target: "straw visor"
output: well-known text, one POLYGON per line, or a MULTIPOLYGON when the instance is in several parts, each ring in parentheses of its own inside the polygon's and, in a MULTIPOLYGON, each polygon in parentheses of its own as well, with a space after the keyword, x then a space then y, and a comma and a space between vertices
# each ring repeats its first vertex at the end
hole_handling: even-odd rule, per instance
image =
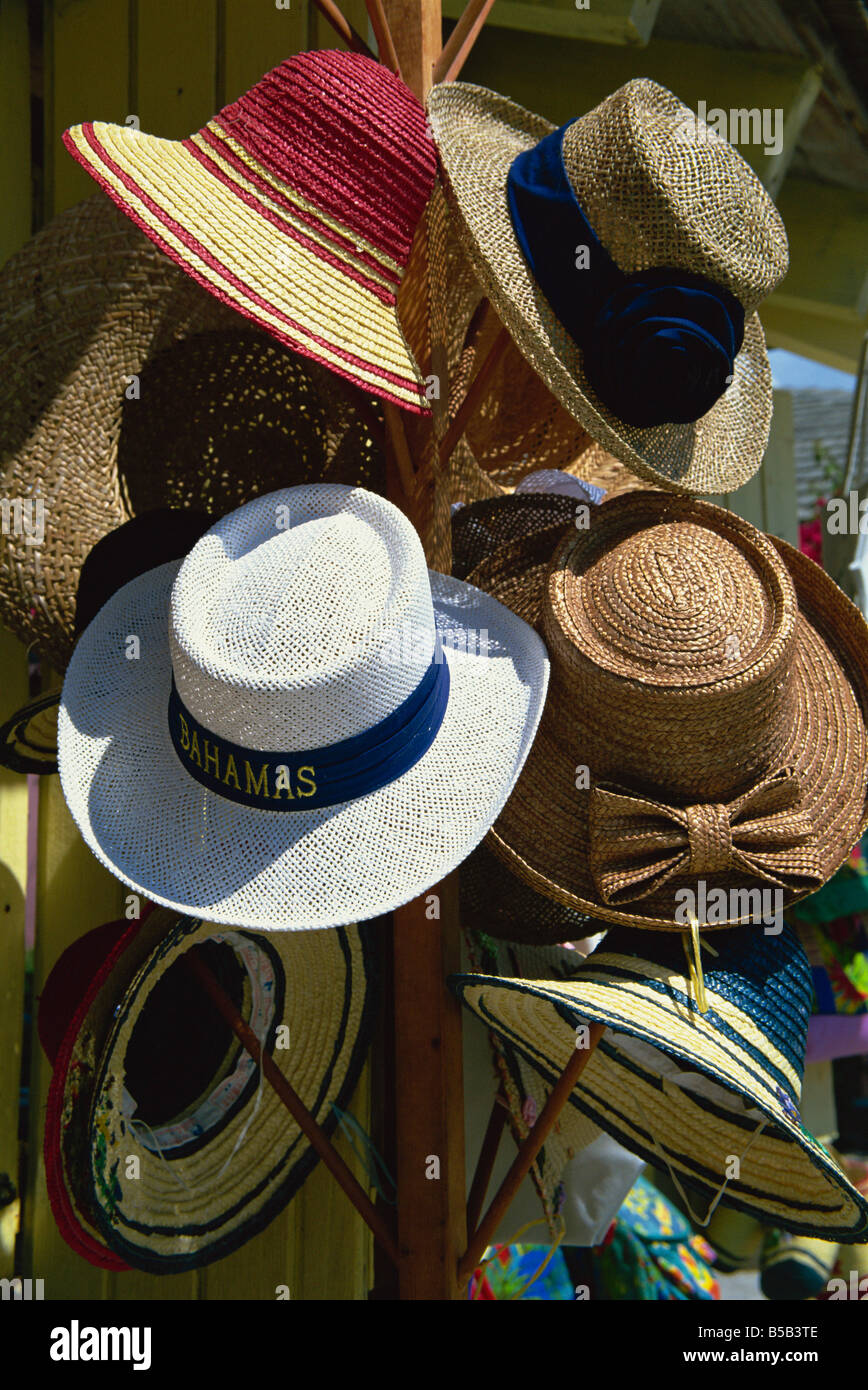
POLYGON ((482 838, 502 808, 528 752, 545 698, 549 666, 541 638, 500 604, 467 585, 427 570, 419 537, 397 507, 359 488, 313 485, 283 490, 249 503, 214 526, 180 564, 168 564, 125 586, 108 602, 80 639, 67 672, 59 719, 59 773, 69 808, 88 845, 115 875, 160 903, 215 921, 273 929, 335 926, 377 915, 411 899, 458 865, 482 838))
POLYGON ((801 1124, 798 1108, 812 991, 809 965, 794 933, 786 926, 777 938, 741 929, 718 934, 704 967, 708 1012, 698 1010, 679 940, 644 934, 615 928, 569 979, 534 980, 465 973, 449 979, 454 992, 501 1037, 530 1061, 552 1086, 581 1042, 580 1026, 596 1021, 608 1026, 569 1099, 574 1106, 622 1144, 703 1196, 696 1218, 707 1219, 717 1199, 785 1229, 856 1243, 868 1238, 868 1206, 823 1147, 801 1124))
POLYGON ((395 307, 414 232, 434 184, 437 160, 420 103, 398 77, 368 57, 336 51, 312 51, 287 59, 187 140, 165 140, 132 128, 96 122, 74 126, 64 136, 66 147, 149 238, 205 288, 293 348, 386 400, 420 413, 428 411, 423 382, 400 327, 395 307))
POLYGON ((772 404, 771 374, 757 308, 787 271, 786 233, 773 202, 743 158, 667 90, 647 79, 636 79, 563 129, 558 156, 541 177, 536 228, 515 226, 511 184, 519 161, 536 158, 555 127, 486 88, 458 82, 433 87, 427 102, 447 193, 469 258, 498 315, 543 381, 593 438, 640 476, 674 490, 708 494, 731 491, 759 469, 769 434, 772 404), (698 303, 712 318, 727 347, 689 318, 698 303), (642 403, 636 419, 656 414, 653 424, 628 423, 627 396, 642 403), (565 324, 578 314, 584 321, 583 348, 565 324), (525 255, 529 238, 534 244, 536 275, 525 255), (558 179, 563 185, 560 205, 552 194, 558 179), (721 392, 716 401, 708 381, 716 381, 721 392), (590 259, 578 259, 583 245, 590 259))
POLYGON ((825 574, 802 555, 723 509, 659 492, 633 492, 592 509, 590 530, 569 533, 552 549, 552 532, 501 548, 469 577, 542 631, 553 664, 550 694, 531 755, 487 843, 529 885, 574 909, 610 921, 650 928, 687 926, 689 893, 701 926, 767 920, 831 878, 865 828, 868 755, 868 630, 860 614, 825 574))

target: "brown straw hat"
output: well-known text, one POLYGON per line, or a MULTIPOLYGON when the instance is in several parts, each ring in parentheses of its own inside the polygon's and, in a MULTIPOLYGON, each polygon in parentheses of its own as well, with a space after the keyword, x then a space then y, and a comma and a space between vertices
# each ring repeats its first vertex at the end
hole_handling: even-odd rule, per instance
POLYGON ((448 196, 458 219, 464 244, 484 290, 520 349, 559 400, 599 443, 643 477, 678 491, 715 493, 733 490, 756 473, 767 444, 772 408, 771 374, 757 308, 788 270, 788 250, 783 224, 769 196, 742 157, 667 90, 647 79, 635 79, 562 130, 485 88, 460 83, 440 84, 429 95, 429 112, 448 196))
POLYGON ((367 422, 372 419, 369 399, 308 359, 298 357, 205 292, 174 265, 101 194, 61 214, 7 263, 0 274, 0 459, 3 497, 22 504, 24 526, 11 526, 0 551, 0 620, 62 671, 72 648, 77 579, 83 560, 99 539, 135 514, 157 507, 198 507, 221 515, 261 492, 311 478, 383 488, 383 460, 367 422), (40 543, 31 522, 39 502, 43 506, 44 534, 40 543))
POLYGON ((758 919, 758 902, 775 902, 775 915, 831 878, 867 825, 866 790, 868 758, 868 629, 862 616, 824 572, 783 541, 774 540, 725 509, 660 492, 633 492, 593 508, 590 529, 565 536, 552 556, 548 533, 503 548, 472 573, 469 579, 538 627, 550 651, 551 677, 546 707, 526 766, 486 842, 529 885, 582 913, 641 928, 685 928, 692 912, 703 927, 758 919))

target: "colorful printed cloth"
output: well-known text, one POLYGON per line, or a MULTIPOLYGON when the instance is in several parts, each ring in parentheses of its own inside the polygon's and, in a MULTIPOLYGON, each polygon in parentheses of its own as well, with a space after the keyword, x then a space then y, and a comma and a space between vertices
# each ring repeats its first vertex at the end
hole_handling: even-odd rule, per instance
POLYGON ((798 926, 799 934, 811 965, 815 996, 814 1013, 822 1015, 850 1015, 868 1013, 868 915, 846 917, 823 923, 803 923, 798 926))
POLYGON ((710 1267, 716 1256, 706 1241, 693 1233, 688 1220, 644 1177, 639 1177, 618 1214, 613 1239, 597 1256, 599 1296, 611 1300, 715 1300, 720 1298, 720 1289, 710 1267))
POLYGON ((822 888, 799 903, 793 914, 799 920, 814 923, 830 923, 842 918, 861 913, 868 915, 868 831, 853 849, 847 861, 822 888))
POLYGON ((716 1258, 713 1250, 703 1238, 693 1234, 688 1220, 644 1177, 640 1177, 622 1206, 604 1245, 593 1250, 557 1250, 539 1277, 522 1292, 546 1258, 549 1250, 541 1246, 499 1247, 471 1283, 469 1297, 492 1300, 575 1300, 579 1288, 592 1300, 719 1300, 720 1288, 710 1267, 716 1258))

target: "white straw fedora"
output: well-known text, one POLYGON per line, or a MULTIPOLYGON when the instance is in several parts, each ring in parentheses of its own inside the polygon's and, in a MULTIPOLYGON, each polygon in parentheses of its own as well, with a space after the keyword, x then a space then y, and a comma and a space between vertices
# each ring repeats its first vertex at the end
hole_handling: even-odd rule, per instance
POLYGON ((543 642, 524 621, 476 588, 427 570, 419 536, 397 507, 364 489, 318 483, 286 489, 252 501, 215 524, 182 562, 163 565, 119 589, 81 636, 67 670, 58 723, 59 772, 69 809, 91 850, 116 876, 163 905, 212 921, 266 930, 342 926, 387 912, 413 898, 457 866, 482 839, 506 802, 534 738, 547 689, 548 663, 543 642))

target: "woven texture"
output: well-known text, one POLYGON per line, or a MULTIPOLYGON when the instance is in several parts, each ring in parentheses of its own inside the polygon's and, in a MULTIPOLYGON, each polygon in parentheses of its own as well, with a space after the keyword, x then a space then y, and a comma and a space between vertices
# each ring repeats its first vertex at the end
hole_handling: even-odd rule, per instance
POLYGON ((46 530, 41 544, 29 544, 26 534, 4 534, 0 551, 0 621, 62 671, 73 646, 76 593, 81 565, 93 546, 107 533, 143 510, 169 505, 225 512, 263 491, 310 478, 384 489, 384 462, 367 425, 373 408, 366 397, 252 328, 183 275, 101 196, 64 212, 7 263, 0 275, 0 442, 4 497, 44 502, 46 530))
POLYGON ((96 122, 73 127, 63 137, 68 150, 151 240, 215 297, 241 312, 292 349, 311 357, 365 390, 419 413, 428 411, 422 380, 398 322, 394 305, 414 233, 435 181, 436 158, 421 106, 406 86, 383 66, 364 56, 336 51, 312 51, 285 60, 189 139, 172 142, 126 127, 96 122))
MULTIPOLYGON (((371 939, 356 928, 297 937, 282 932, 264 937, 242 932, 217 933, 195 920, 175 921, 126 987, 115 992, 116 1014, 99 1063, 90 1122, 87 1129, 93 1210, 109 1246, 133 1266, 157 1274, 204 1266, 240 1247, 284 1208, 318 1160, 313 1149, 274 1091, 229 1033, 227 1058, 206 1082, 201 1095, 179 1115, 171 1109, 179 1081, 168 1071, 157 1085, 148 1064, 132 1069, 142 1030, 152 1039, 184 1038, 184 1020, 166 1011, 174 995, 200 986, 184 982, 182 956, 209 943, 212 974, 215 945, 242 980, 240 1011, 265 1044, 274 1062, 327 1135, 336 1129, 335 1109, 349 1105, 367 1050, 373 1013, 372 978, 376 977, 371 939), (129 1179, 121 1158, 133 1152, 140 1160, 140 1177, 129 1179), (150 1118, 129 1118, 128 1088, 136 1084, 133 1102, 150 1118), (279 1046, 281 1029, 288 1029, 289 1046, 279 1046)), ((187 1037, 188 1072, 194 1067, 199 1039, 187 1037)))
POLYGON ((577 1025, 595 1021, 608 1025, 571 1096, 571 1102, 597 1125, 654 1166, 672 1171, 710 1205, 725 1183, 729 1156, 740 1156, 739 1173, 727 1182, 721 1201, 787 1229, 852 1242, 867 1238, 868 1206, 823 1147, 802 1126, 798 1111, 811 993, 810 968, 794 933, 786 926, 778 936, 733 930, 715 936, 715 955, 705 959, 708 1012, 700 1012, 687 974, 682 943, 674 938, 641 933, 613 929, 571 980, 541 981, 466 974, 451 977, 450 984, 461 1000, 522 1054, 553 1084, 575 1051, 577 1025))
POLYGON ((642 428, 625 424, 590 389, 581 351, 556 317, 530 273, 511 225, 505 185, 512 161, 552 132, 551 124, 487 89, 462 83, 440 84, 429 95, 429 112, 445 184, 468 255, 483 288, 521 351, 556 397, 596 441, 642 477, 677 491, 720 494, 746 482, 760 466, 771 424, 772 388, 764 337, 755 309, 787 272, 787 239, 775 206, 743 158, 727 142, 700 134, 698 118, 669 92, 645 78, 631 81, 569 127, 563 145, 564 166, 571 185, 598 237, 623 274, 660 265, 707 276, 737 297, 747 314, 743 346, 736 359, 732 382, 710 411, 696 422, 642 428))
MULTIPOLYGON (((681 888, 779 892, 784 907, 817 888, 833 874, 865 827, 868 756, 868 631, 857 610, 818 567, 720 507, 642 491, 602 503, 590 530, 565 537, 553 555, 546 534, 501 549, 468 577, 541 630, 552 658, 551 688, 537 738, 519 782, 487 843, 529 885, 579 912, 636 926, 673 927, 681 888)), ((755 914, 757 900, 731 899, 728 916, 705 924, 719 927, 755 914)))
POLYGON ((249 503, 208 532, 180 567, 168 564, 127 585, 107 604, 79 641, 67 672, 59 721, 60 776, 68 806, 88 844, 111 871, 155 900, 212 920, 267 929, 332 926, 380 914, 407 901, 457 866, 482 838, 505 803, 533 739, 546 692, 548 665, 541 639, 506 609, 477 590, 426 569, 419 537, 397 507, 361 489, 319 485, 285 490, 249 503), (285 813, 238 805, 197 782, 180 762, 170 739, 166 713, 173 673, 183 703, 206 729, 247 749, 316 749, 358 735, 394 711, 418 685, 430 662, 436 628, 450 676, 448 704, 434 742, 410 770, 378 790, 342 804, 285 813), (142 660, 124 660, 128 633, 140 635, 142 660))
POLYGON ((452 572, 455 578, 466 579, 475 568, 494 554, 500 547, 529 539, 544 531, 552 553, 567 528, 574 525, 577 514, 577 501, 567 496, 548 493, 512 495, 478 501, 460 508, 452 517, 452 572))
MULTIPOLYGON (((575 951, 558 947, 542 950, 532 945, 517 947, 485 939, 493 934, 485 929, 465 896, 467 879, 476 876, 470 866, 486 851, 480 847, 463 866, 460 875, 462 923, 472 971, 487 975, 504 973, 517 977, 548 980, 571 977, 583 958, 575 951)), ((539 1196, 545 1218, 554 1239, 557 1227, 557 1218, 566 1198, 563 1182, 564 1169, 571 1160, 599 1136, 600 1130, 574 1107, 564 1107, 533 1164, 530 1175, 539 1196)), ((488 1034, 501 1089, 506 1100, 512 1137, 519 1147, 529 1135, 549 1096, 549 1090, 536 1068, 494 1029, 488 1034)))
POLYGON ((39 1006, 39 1032, 53 1067, 46 1106, 43 1149, 48 1196, 57 1228, 69 1247, 96 1267, 117 1270, 129 1267, 98 1235, 89 1189, 90 1139, 88 1124, 97 1071, 118 1001, 144 959, 169 929, 174 918, 158 909, 137 922, 118 922, 93 929, 64 952, 49 976, 39 1006), (70 992, 76 985, 79 992, 75 1000, 70 992))

